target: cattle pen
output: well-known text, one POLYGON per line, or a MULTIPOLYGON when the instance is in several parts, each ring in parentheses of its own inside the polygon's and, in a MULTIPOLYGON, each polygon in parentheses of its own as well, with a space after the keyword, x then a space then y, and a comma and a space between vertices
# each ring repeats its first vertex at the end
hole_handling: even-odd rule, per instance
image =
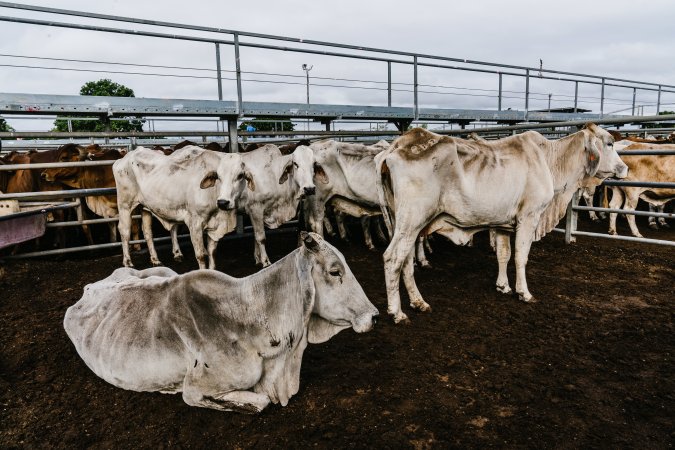
MULTIPOLYGON (((618 221, 618 235, 609 235, 605 223, 590 222, 583 212, 616 213, 672 220, 675 214, 580 204, 575 194, 564 220, 530 252, 529 282, 539 303, 524 303, 494 291, 497 262, 486 233, 477 235, 472 247, 460 247, 435 237, 428 269, 416 268, 418 283, 434 312, 411 311, 409 326, 397 325, 383 316, 372 332, 357 335, 348 329, 326 343, 309 346, 303 360, 300 389, 285 408, 275 404, 256 417, 188 407, 179 396, 122 391, 98 379, 79 358, 63 329, 63 313, 81 297, 84 287, 106 277, 121 264, 120 242, 108 242, 101 226, 119 221, 116 217, 92 217, 85 207, 85 198, 115 195, 115 187, 0 193, 0 202, 17 201, 24 212, 0 218, 0 248, 17 242, 2 224, 21 218, 15 227, 66 231, 66 246, 37 247, 28 241, 0 253, 0 339, 4 344, 0 356, 0 445, 7 448, 30 447, 84 448, 161 447, 294 448, 599 448, 669 448, 672 444, 675 383, 673 379, 673 303, 675 230, 642 230, 645 237, 630 236, 624 221, 618 221), (94 243, 86 243, 79 230, 84 226, 95 227, 94 243), (73 211, 75 216, 51 221, 57 211, 73 211)), ((607 129, 641 137, 670 135, 674 123, 675 85, 344 44, 20 4, 0 1, 0 21, 7 26, 58 30, 145 45, 150 49, 187 45, 211 64, 193 67, 173 61, 105 60, 74 54, 58 58, 45 55, 0 54, 0 67, 21 74, 30 71, 63 77, 118 76, 130 85, 137 79, 154 79, 167 86, 154 97, 109 97, 74 95, 58 91, 43 93, 0 93, 0 116, 21 131, 0 132, 0 157, 27 150, 53 150, 72 143, 133 152, 137 147, 172 146, 187 139, 201 146, 213 141, 237 154, 248 144, 332 140, 359 143, 394 139, 417 125, 441 135, 466 138, 471 132, 490 141, 535 129, 551 139, 569 135, 590 121, 607 129), (350 90, 374 94, 366 104, 310 103, 310 96, 350 90), (309 56, 328 66, 333 61, 356 63, 360 71, 310 76, 309 67, 298 68, 309 56), (252 62, 272 54, 286 59, 274 71, 261 69, 252 62), (113 131, 115 121, 144 120, 144 131, 113 131), (75 121, 104 122, 106 131, 72 131, 75 121), (169 87, 172 79, 195 84, 195 99, 169 87), (33 131, 56 120, 67 121, 69 131, 33 131), (257 120, 273 124, 272 131, 247 131, 244 125, 257 120), (283 93, 268 102, 266 86, 282 87, 283 93), (479 81, 469 88, 464 73, 479 81)), ((341 252, 371 301, 385 317, 387 306, 382 254, 388 243, 379 242, 375 251, 366 250, 353 222, 349 225, 351 240, 329 239, 341 252)), ((225 236, 216 252, 217 269, 238 278, 255 273, 252 228, 240 213, 236 231, 225 236)), ((269 258, 275 262, 296 249, 301 218, 267 234, 269 258)), ((114 161, 82 161, 0 165, 0 175, 23 170, 109 167, 114 161)), ((189 245, 183 262, 173 261, 167 245, 158 247, 162 261, 181 274, 198 268, 189 245)), ((675 178, 660 182, 604 180, 606 188, 625 186, 675 189, 675 178)), ((675 155, 675 150, 618 151, 619 155, 675 155)), ((144 248, 135 252, 139 268, 149 267, 144 248)), ((161 234, 154 242, 169 244, 170 236, 161 234)))

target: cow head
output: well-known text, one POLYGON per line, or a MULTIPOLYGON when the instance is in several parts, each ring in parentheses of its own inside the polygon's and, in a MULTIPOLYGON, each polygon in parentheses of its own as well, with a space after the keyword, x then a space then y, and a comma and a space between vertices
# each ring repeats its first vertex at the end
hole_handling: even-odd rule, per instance
POLYGON ((586 172, 588 176, 594 176, 601 179, 610 177, 625 178, 628 173, 628 168, 613 148, 614 138, 609 132, 594 124, 588 123, 584 128, 585 142, 585 146, 588 157, 586 168, 586 172))
MULTIPOLYGON (((75 144, 67 144, 60 147, 57 155, 56 162, 77 162, 85 160, 87 155, 87 149, 75 144)), ((41 179, 51 182, 68 179, 76 178, 80 172, 80 168, 76 167, 61 167, 59 168, 55 168, 45 169, 41 174, 41 179)))
POLYGON ((339 251, 322 239, 318 234, 302 232, 301 237, 303 248, 307 255, 312 261, 311 275, 314 289, 314 300, 308 326, 308 340, 311 344, 324 342, 343 329, 352 327, 358 333, 370 331, 373 327, 379 314, 374 305, 370 302, 339 251))
POLYGON ((219 154, 220 161, 216 171, 210 171, 205 174, 200 183, 200 189, 216 188, 217 192, 217 205, 219 209, 226 210, 230 210, 235 209, 242 194, 246 188, 255 191, 255 184, 252 175, 247 169, 239 154, 219 154))
POLYGON ((313 151, 308 146, 298 146, 291 155, 283 169, 279 180, 279 184, 283 184, 291 177, 298 189, 298 199, 314 194, 316 190, 314 182, 315 175, 321 179, 326 176, 321 167, 315 160, 313 151))

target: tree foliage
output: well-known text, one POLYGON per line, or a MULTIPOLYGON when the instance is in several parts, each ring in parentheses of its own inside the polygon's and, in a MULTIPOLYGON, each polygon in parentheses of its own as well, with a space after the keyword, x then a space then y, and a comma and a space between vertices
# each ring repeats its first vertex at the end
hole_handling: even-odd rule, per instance
MULTIPOLYGON (((644 128, 674 128, 675 124, 671 123, 667 123, 653 122, 655 123, 650 123, 644 124, 644 128)), ((658 115, 668 115, 675 114, 675 111, 662 111, 658 113, 660 114, 658 115)))
POLYGON ((13 127, 12 127, 8 124, 4 118, 0 118, 0 132, 7 132, 14 131, 13 127))
POLYGON ((280 119, 276 117, 259 117, 250 121, 242 122, 239 126, 239 130, 246 131, 249 125, 255 128, 256 131, 294 131, 294 124, 288 119, 280 119))
MULTIPOLYGON (((98 120, 71 120, 72 126, 72 131, 87 131, 96 132, 109 130, 114 132, 141 131, 145 120, 141 119, 136 116, 132 119, 123 121, 108 121, 106 117, 98 120)), ((134 90, 121 84, 116 83, 109 79, 100 79, 102 80, 88 82, 83 85, 80 90, 80 95, 95 96, 135 97, 134 90)), ((68 120, 62 119, 56 119, 54 123, 54 131, 59 131, 64 132, 68 131, 68 120)))

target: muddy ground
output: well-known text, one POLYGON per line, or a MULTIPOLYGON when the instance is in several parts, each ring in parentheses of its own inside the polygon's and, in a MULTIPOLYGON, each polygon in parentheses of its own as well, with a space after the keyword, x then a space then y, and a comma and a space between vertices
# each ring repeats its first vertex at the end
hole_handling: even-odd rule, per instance
MULTIPOLYGON (((527 305, 495 291, 496 260, 484 235, 478 235, 475 248, 459 248, 436 239, 431 269, 416 273, 420 290, 434 310, 430 313, 417 313, 404 306, 411 319, 410 326, 397 326, 387 317, 381 254, 367 251, 357 235, 352 244, 336 242, 368 295, 384 316, 372 333, 356 335, 352 330, 344 331, 325 344, 310 346, 303 357, 300 392, 283 408, 275 404, 256 417, 186 406, 179 395, 127 392, 98 379, 81 361, 61 326, 65 310, 80 298, 84 285, 108 276, 121 262, 121 256, 108 254, 9 263, 8 274, 0 283, 0 447, 121 448, 483 448, 487 447, 572 448, 668 448, 674 441, 674 371, 675 252, 670 248, 582 238, 574 245, 565 245, 560 234, 552 234, 532 246, 528 271, 530 289, 540 302, 527 305)), ((218 269, 240 277, 254 272, 251 239, 220 242, 218 269)), ((291 251, 297 242, 292 234, 269 235, 267 248, 273 261, 291 251)), ((186 251, 186 262, 172 263, 167 249, 159 255, 171 267, 181 273, 197 267, 192 255, 186 251)), ((652 232, 639 222, 645 235, 675 239, 675 232, 652 232)), ((138 268, 148 267, 147 254, 136 254, 134 259, 138 268)), ((582 221, 581 229, 605 229, 582 221)))

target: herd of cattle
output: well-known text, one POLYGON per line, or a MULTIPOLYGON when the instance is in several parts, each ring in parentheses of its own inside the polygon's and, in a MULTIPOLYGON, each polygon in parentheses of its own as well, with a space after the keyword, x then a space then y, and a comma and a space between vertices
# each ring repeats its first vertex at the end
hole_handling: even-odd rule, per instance
MULTIPOLYGON (((63 325, 81 357, 94 373, 118 387, 142 391, 181 392, 189 405, 257 413, 270 402, 285 404, 298 390, 301 359, 307 343, 323 342, 341 330, 352 327, 359 333, 371 330, 378 311, 368 300, 341 253, 323 239, 324 227, 332 229, 325 212, 333 210, 337 219, 352 216, 362 219, 368 245, 372 247, 369 220, 381 215, 391 239, 383 256, 389 313, 396 323, 409 320, 401 307, 399 284, 402 276, 413 309, 430 310, 414 280, 414 258, 423 264, 426 238, 434 233, 464 246, 476 232, 491 231, 498 262, 497 291, 511 294, 506 268, 511 256, 511 234, 515 234, 516 295, 525 302, 535 301, 526 283, 525 269, 531 244, 550 232, 563 216, 574 193, 581 189, 591 192, 606 177, 644 181, 672 181, 675 173, 675 156, 619 156, 616 151, 657 145, 620 140, 592 123, 563 139, 549 140, 534 130, 499 140, 463 139, 438 135, 418 127, 392 141, 366 145, 326 140, 283 148, 268 144, 236 154, 187 145, 177 149, 139 148, 129 153, 68 144, 52 152, 52 161, 117 160, 110 166, 46 169, 36 178, 29 169, 5 175, 0 189, 10 193, 23 178, 32 178, 30 190, 52 181, 76 188, 117 187, 117 196, 86 198, 87 205, 97 216, 118 217, 124 266, 107 278, 87 286, 81 301, 69 308, 63 325), (214 254, 219 239, 236 229, 237 213, 249 215, 255 236, 254 260, 267 269, 240 280, 212 270, 179 275, 165 268, 134 270, 128 245, 134 231, 132 213, 139 211, 152 265, 161 266, 151 238, 153 216, 171 233, 174 258, 183 258, 177 241, 177 226, 186 224, 200 269, 216 269, 214 254), (301 234, 301 248, 271 265, 265 249, 265 228, 275 228, 297 216, 313 232, 301 234)), ((610 206, 634 209, 639 198, 660 206, 675 197, 675 189, 615 187, 610 206)), ((41 153, 11 154, 2 162, 15 164, 19 158, 32 158, 41 153)), ((628 215, 632 231, 638 233, 632 216, 628 215)))

